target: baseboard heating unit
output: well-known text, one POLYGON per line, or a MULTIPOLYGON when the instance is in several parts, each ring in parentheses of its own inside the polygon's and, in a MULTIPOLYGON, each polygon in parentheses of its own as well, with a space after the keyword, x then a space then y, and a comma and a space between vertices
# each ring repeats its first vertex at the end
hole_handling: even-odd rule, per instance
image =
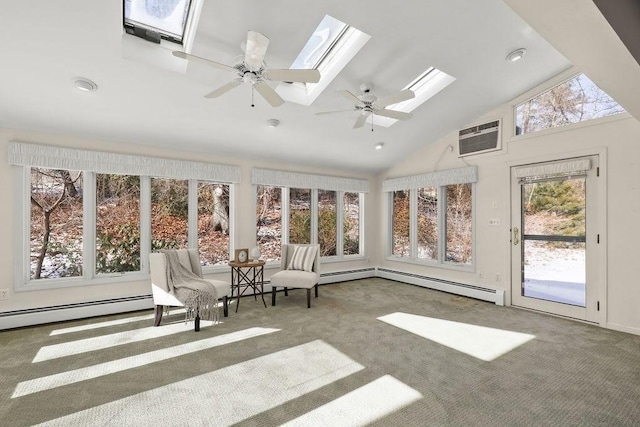
POLYGON ((12 311, 4 312, 0 313, 0 330, 9 329, 33 325, 50 323, 77 319, 149 309, 153 308, 153 301, 151 295, 136 296, 110 299, 89 302, 69 304, 12 311))
POLYGON ((494 289, 471 285, 445 280, 383 268, 376 269, 376 277, 384 278, 404 283, 411 284, 437 290, 495 303, 497 305, 504 305, 504 290, 494 289))

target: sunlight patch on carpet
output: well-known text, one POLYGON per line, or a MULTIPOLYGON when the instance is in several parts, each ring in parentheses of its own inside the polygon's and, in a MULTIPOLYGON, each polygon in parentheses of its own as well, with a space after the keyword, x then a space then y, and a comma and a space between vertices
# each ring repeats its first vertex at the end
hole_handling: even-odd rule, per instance
POLYGON ((365 426, 406 406, 422 397, 421 393, 388 374, 378 379, 338 398, 280 426, 281 427, 316 426, 365 426))
POLYGON ((279 329, 255 327, 248 329, 206 339, 141 354, 74 370, 21 382, 17 385, 12 396, 14 398, 95 378, 165 360, 172 359, 180 356, 223 345, 279 331, 279 329))
POLYGON ((149 314, 151 315, 138 316, 108 321, 101 322, 78 326, 61 329, 53 330, 50 334, 50 336, 59 335, 70 333, 79 332, 113 326, 121 325, 154 318, 154 314, 149 314))
MULTIPOLYGON (((79 354, 87 352, 156 338, 184 332, 193 332, 194 329, 193 322, 186 323, 183 321, 175 324, 165 325, 158 327, 151 327, 143 328, 101 336, 84 339, 53 345, 41 347, 32 362, 35 363, 57 358, 79 354)), ((201 328, 210 327, 215 323, 209 321, 201 321, 201 328)))
POLYGON ((40 424, 42 426, 103 425, 108 421, 108 425, 165 425, 169 422, 179 425, 230 425, 280 405, 364 369, 364 367, 321 340, 311 342, 233 365, 216 371, 204 374, 81 411, 40 424))
POLYGON ((501 356, 535 338, 534 335, 457 322, 398 312, 377 318, 379 320, 427 339, 485 361, 491 361, 501 356))

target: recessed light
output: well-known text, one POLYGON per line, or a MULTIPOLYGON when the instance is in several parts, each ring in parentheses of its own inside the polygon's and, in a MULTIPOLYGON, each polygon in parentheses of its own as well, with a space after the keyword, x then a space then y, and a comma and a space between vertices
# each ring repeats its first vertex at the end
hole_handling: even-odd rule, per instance
POLYGON ((96 91, 98 87, 96 83, 88 79, 82 77, 78 77, 74 79, 74 84, 75 88, 81 91, 86 92, 91 92, 96 91))
POLYGON ((379 142, 379 143, 375 145, 375 149, 377 150, 381 150, 383 148, 384 144, 383 142, 379 142))
POLYGON ((270 128, 275 128, 279 126, 280 122, 278 119, 268 119, 266 122, 267 126, 270 128))
POLYGON ((526 49, 524 48, 520 48, 513 51, 507 55, 506 60, 510 62, 515 62, 523 58, 526 53, 526 49))

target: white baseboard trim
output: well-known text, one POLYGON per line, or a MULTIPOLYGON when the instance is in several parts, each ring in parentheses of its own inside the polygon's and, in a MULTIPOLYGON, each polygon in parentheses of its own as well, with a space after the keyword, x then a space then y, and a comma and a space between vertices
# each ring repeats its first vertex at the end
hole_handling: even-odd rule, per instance
POLYGON ((142 296, 130 297, 63 305, 13 311, 0 313, 0 330, 17 328, 34 325, 51 323, 105 315, 150 309, 154 307, 151 295, 144 295, 142 296))
POLYGON ((636 335, 640 335, 640 328, 636 328, 618 324, 614 323, 608 322, 606 326, 609 329, 636 335))
POLYGON ((400 271, 383 268, 376 268, 376 277, 384 278, 405 283, 424 287, 481 300, 492 302, 500 306, 504 305, 504 290, 488 288, 439 279, 400 271))

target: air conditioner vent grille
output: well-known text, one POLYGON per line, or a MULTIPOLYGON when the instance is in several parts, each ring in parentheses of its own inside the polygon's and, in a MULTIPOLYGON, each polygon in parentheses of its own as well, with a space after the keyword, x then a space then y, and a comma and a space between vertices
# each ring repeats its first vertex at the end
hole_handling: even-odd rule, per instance
POLYGON ((463 156, 498 150, 501 149, 500 132, 500 120, 495 120, 466 128, 459 131, 459 156, 463 156))

